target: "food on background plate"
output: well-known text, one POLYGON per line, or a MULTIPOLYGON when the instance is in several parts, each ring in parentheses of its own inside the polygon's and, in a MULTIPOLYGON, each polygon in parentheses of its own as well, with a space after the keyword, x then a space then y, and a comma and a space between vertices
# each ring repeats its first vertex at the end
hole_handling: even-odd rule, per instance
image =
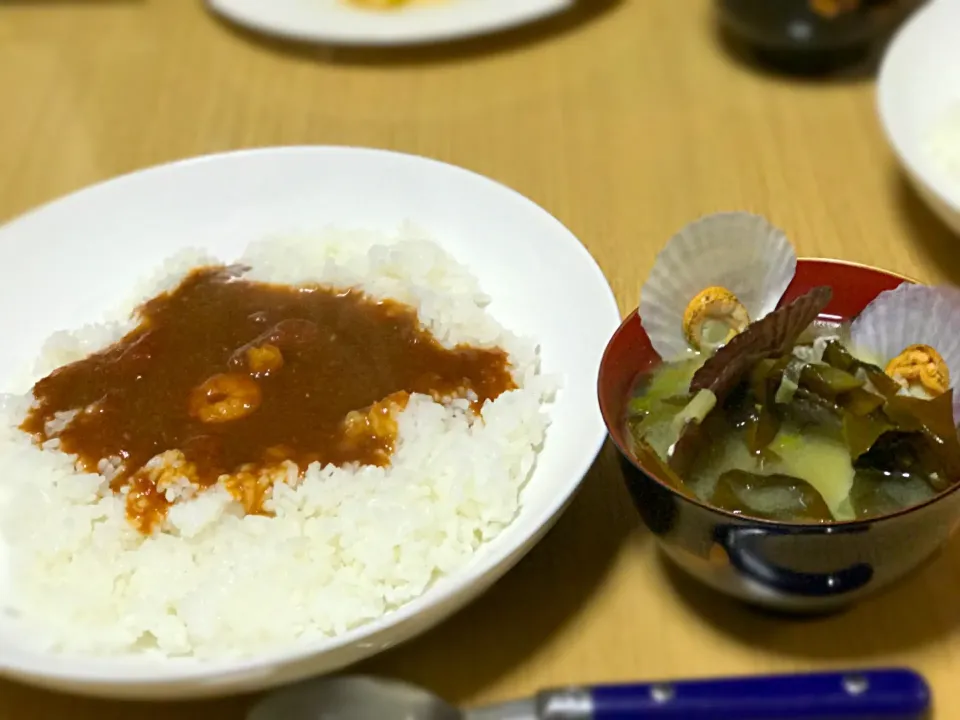
POLYGON ((785 236, 762 219, 742 212, 709 216, 683 229, 660 253, 641 296, 640 319, 663 363, 637 379, 624 420, 634 456, 675 487, 717 508, 757 518, 791 522, 822 523, 876 517, 920 503, 960 481, 960 446, 957 429, 960 407, 952 383, 960 370, 960 289, 905 284, 877 296, 851 323, 840 323, 824 315, 833 289, 819 286, 777 308, 795 270, 796 258, 785 236), (690 323, 692 305, 714 325, 690 323))
POLYGON ((331 231, 325 238, 257 242, 235 266, 191 254, 170 261, 131 317, 57 335, 47 343, 32 391, 5 399, 0 459, 4 466, 2 530, 10 551, 10 589, 3 602, 29 626, 36 642, 54 651, 111 655, 136 653, 198 658, 245 655, 305 638, 339 634, 401 606, 471 559, 478 548, 510 524, 519 510, 519 496, 544 441, 554 382, 540 374, 537 348, 502 328, 484 309, 489 301, 467 270, 431 241, 331 231))
POLYGON ((415 5, 425 4, 429 2, 441 2, 444 0, 342 0, 348 4, 361 9, 370 10, 395 10, 415 5))
POLYGON ((816 14, 825 18, 832 19, 847 13, 853 12, 859 9, 861 5, 861 0, 809 0, 809 6, 816 14))
POLYGON ((395 9, 410 4, 411 0, 344 0, 349 4, 360 8, 367 9, 384 10, 395 9))

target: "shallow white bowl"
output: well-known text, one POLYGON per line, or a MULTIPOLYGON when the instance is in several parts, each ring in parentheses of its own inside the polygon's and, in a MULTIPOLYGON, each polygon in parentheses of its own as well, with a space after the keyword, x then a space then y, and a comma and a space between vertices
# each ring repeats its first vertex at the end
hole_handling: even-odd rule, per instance
POLYGON ((200 246, 226 259, 238 255, 249 242, 267 235, 316 230, 328 224, 391 231, 411 219, 472 270, 493 300, 489 311, 508 328, 540 341, 544 372, 562 374, 564 386, 552 411, 552 424, 537 467, 523 493, 523 508, 514 523, 478 553, 468 567, 432 587, 425 595, 393 613, 336 638, 316 640, 248 660, 197 663, 70 658, 35 654, 19 646, 15 629, 8 630, 0 643, 0 674, 53 688, 102 696, 170 699, 256 690, 337 669, 395 645, 435 625, 487 589, 537 542, 563 509, 596 456, 606 436, 595 393, 597 371, 604 346, 620 322, 619 310, 604 276, 588 252, 562 224, 532 202, 500 184, 470 172, 432 160, 382 151, 350 148, 292 147, 238 152, 183 161, 127 175, 65 197, 0 228, 0 334, 5 340, 0 360, 0 382, 8 379, 35 356, 45 338, 56 330, 77 327, 123 302, 133 283, 179 249, 200 246))
POLYGON ((937 0, 917 10, 899 31, 887 49, 879 74, 877 94, 878 112, 889 141, 910 180, 934 212, 955 231, 960 233, 960 176, 954 178, 929 156, 925 146, 930 133, 946 112, 960 103, 960 0, 937 0))
POLYGON ((439 0, 392 11, 371 11, 352 7, 342 0, 208 0, 211 9, 228 19, 253 31, 301 41, 340 45, 395 46, 447 41, 499 31, 538 20, 572 7, 574 0, 439 0))

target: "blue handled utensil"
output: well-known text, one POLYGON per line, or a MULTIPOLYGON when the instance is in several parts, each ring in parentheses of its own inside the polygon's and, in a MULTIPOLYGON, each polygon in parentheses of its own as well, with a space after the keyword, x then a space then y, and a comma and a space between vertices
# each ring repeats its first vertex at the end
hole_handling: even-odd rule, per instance
POLYGON ((459 710, 419 687, 395 681, 361 676, 342 676, 312 680, 271 693, 251 710, 247 720, 920 720, 930 712, 930 689, 922 677, 909 669, 874 669, 869 670, 578 687, 543 691, 535 697, 472 710, 459 710))

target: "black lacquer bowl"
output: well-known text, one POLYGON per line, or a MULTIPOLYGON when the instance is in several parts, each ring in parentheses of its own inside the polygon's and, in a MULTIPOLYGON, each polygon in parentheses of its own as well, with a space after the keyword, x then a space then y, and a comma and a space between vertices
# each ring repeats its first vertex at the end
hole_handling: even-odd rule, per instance
POLYGON ((812 0, 717 0, 717 15, 721 29, 727 37, 749 50, 761 63, 790 73, 819 74, 840 70, 863 60, 877 43, 895 26, 904 13, 900 0, 864 0, 849 10, 833 14, 816 10, 817 3, 812 0))
MULTIPOLYGON (((938 553, 960 522, 960 483, 925 503, 892 514, 866 520, 817 525, 779 522, 755 519, 716 509, 676 489, 638 462, 631 452, 624 421, 626 404, 636 379, 660 362, 643 328, 636 311, 625 320, 609 342, 600 369, 598 385, 600 406, 610 435, 620 452, 623 476, 639 514, 660 543, 667 556, 687 572, 713 588, 758 606, 794 613, 813 613, 837 610, 908 575, 938 553)), ((896 287, 906 279, 879 269, 827 260, 800 260, 793 280, 781 303, 787 303, 818 285, 830 285, 834 296, 822 317, 836 321, 854 317, 879 293, 896 287)))

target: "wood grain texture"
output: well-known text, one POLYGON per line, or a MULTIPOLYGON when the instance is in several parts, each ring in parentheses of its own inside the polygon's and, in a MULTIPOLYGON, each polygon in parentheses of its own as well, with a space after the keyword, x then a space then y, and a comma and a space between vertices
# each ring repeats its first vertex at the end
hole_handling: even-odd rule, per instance
MULTIPOLYGON (((670 233, 702 212, 742 208, 764 213, 790 233, 801 255, 828 256, 875 264, 929 281, 960 280, 959 241, 938 224, 907 188, 881 135, 870 81, 820 83, 785 80, 754 72, 730 57, 715 36, 709 0, 594 0, 547 24, 452 47, 386 52, 327 50, 278 44, 237 30, 211 17, 199 0, 0 0, 0 221, 89 183, 153 164, 201 153, 272 144, 347 144, 390 148, 439 158, 493 177, 534 199, 568 225, 598 259, 626 312, 633 307, 655 254, 670 233)), ((960 545, 956 544, 904 585, 841 616, 795 623, 756 614, 695 586, 665 566, 631 508, 609 451, 604 452, 570 509, 540 546, 485 597, 429 635, 369 662, 361 669, 420 681, 464 705, 499 699, 562 683, 907 662, 927 674, 935 689, 940 717, 958 716, 960 705, 960 545)), ((131 705, 71 699, 5 683, 0 686, 0 720, 241 718, 247 698, 185 705, 131 705)))

